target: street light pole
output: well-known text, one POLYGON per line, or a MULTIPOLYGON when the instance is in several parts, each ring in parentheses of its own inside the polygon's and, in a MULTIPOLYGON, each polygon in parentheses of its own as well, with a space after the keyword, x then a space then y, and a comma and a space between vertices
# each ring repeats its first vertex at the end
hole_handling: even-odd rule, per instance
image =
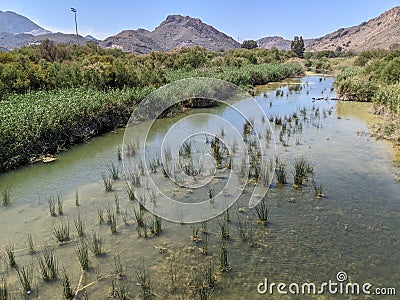
POLYGON ((71 7, 71 11, 74 13, 75 19, 76 36, 77 38, 77 46, 79 43, 79 37, 78 33, 77 18, 77 14, 76 16, 77 11, 76 9, 71 7))

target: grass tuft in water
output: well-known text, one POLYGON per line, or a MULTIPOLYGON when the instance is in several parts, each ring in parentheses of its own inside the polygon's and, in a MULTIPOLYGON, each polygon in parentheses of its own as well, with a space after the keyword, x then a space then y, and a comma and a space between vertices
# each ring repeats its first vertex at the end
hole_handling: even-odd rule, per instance
POLYGON ((155 236, 160 235, 162 231, 162 227, 161 225, 162 219, 158 216, 154 215, 153 224, 152 223, 151 233, 155 236))
POLYGON ((78 259, 79 262, 82 269, 83 270, 88 270, 89 268, 89 261, 88 248, 87 244, 83 241, 81 240, 77 245, 75 249, 78 259))
POLYGON ((80 212, 79 211, 77 215, 74 219, 74 224, 77 232, 79 236, 79 237, 83 237, 85 234, 85 222, 82 220, 80 212))
POLYGON ((53 229, 53 234, 57 241, 61 243, 69 241, 70 239, 69 222, 65 223, 62 220, 60 223, 56 224, 54 224, 53 229))
POLYGON ((312 184, 314 191, 315 196, 318 198, 326 197, 325 192, 324 194, 324 189, 322 184, 318 182, 313 179, 312 184))
POLYGON ((63 215, 63 203, 62 198, 60 194, 58 194, 57 197, 57 203, 58 213, 60 216, 63 215))
POLYGON ((282 163, 277 157, 276 162, 276 164, 275 173, 277 177, 278 184, 283 185, 285 185, 287 182, 287 176, 286 165, 283 161, 282 163))
POLYGON ((98 215, 99 223, 101 226, 104 222, 104 220, 103 209, 98 209, 98 215))
POLYGON ((7 281, 5 277, 2 277, 0 281, 0 300, 7 300, 9 295, 8 290, 7 281))
POLYGON ((55 200, 54 196, 50 196, 48 199, 48 205, 49 211, 51 216, 54 217, 56 216, 56 198, 55 200))
POLYGON ((121 262, 120 256, 119 252, 117 255, 114 255, 114 271, 115 275, 119 278, 124 278, 125 276, 124 272, 123 271, 123 266, 121 262))
POLYGON ((62 280, 63 294, 63 298, 67 300, 73 300, 75 297, 75 295, 71 286, 71 283, 69 277, 66 272, 64 268, 63 269, 63 276, 62 280))
POLYGON ((223 240, 220 245, 220 269, 222 272, 226 272, 230 270, 230 266, 229 266, 227 249, 226 242, 223 240))
POLYGON ((15 259, 14 248, 14 244, 10 242, 9 244, 5 246, 5 249, 4 249, 8 259, 8 263, 10 267, 15 268, 17 268, 17 264, 15 259))
POLYGON ((24 266, 16 269, 17 271, 19 281, 22 289, 25 294, 29 294, 30 293, 32 289, 33 275, 33 267, 31 266, 24 266))
POLYGON ((293 170, 294 183, 295 187, 298 186, 302 186, 304 182, 304 181, 307 177, 307 174, 313 172, 313 168, 311 164, 308 162, 304 156, 300 156, 300 157, 294 159, 293 165, 294 171, 293 170))
POLYGON ((116 166, 112 161, 111 163, 107 165, 108 174, 110 178, 114 180, 118 180, 119 178, 119 171, 118 166, 116 166))
POLYGON ((43 280, 47 281, 58 278, 58 261, 55 255, 55 254, 54 250, 50 249, 44 249, 42 255, 38 257, 38 260, 41 273, 43 280))
POLYGON ((78 207, 80 205, 79 200, 79 194, 77 189, 75 192, 75 206, 78 207))
POLYGON ((3 190, 2 195, 2 200, 1 202, 3 206, 9 206, 11 201, 11 196, 10 192, 8 188, 7 188, 3 190))
POLYGON ((204 233, 203 236, 202 242, 202 246, 203 247, 199 248, 200 253, 205 254, 203 255, 208 255, 208 233, 204 233))
POLYGON ((117 217, 115 213, 113 211, 111 214, 111 220, 110 229, 112 234, 115 234, 117 231, 117 217))
POLYGON ((29 233, 27 236, 27 247, 29 250, 29 252, 30 254, 34 254, 36 252, 34 243, 33 239, 32 234, 29 233))
POLYGON ((140 285, 141 291, 141 298, 145 300, 149 299, 152 297, 151 284, 151 279, 149 275, 147 274, 145 269, 143 265, 142 267, 137 270, 136 274, 138 282, 139 287, 140 285))
POLYGON ((103 238, 99 236, 96 232, 93 232, 92 237, 91 244, 92 242, 92 247, 90 247, 90 249, 95 256, 100 256, 104 254, 104 242, 103 238))
POLYGON ((258 222, 263 225, 266 225, 268 221, 268 210, 267 206, 266 199, 262 199, 259 204, 255 207, 256 215, 257 213, 258 222))
POLYGON ((111 178, 104 174, 102 174, 102 179, 104 190, 107 192, 111 192, 113 187, 113 185, 112 178, 111 178))
POLYGON ((219 224, 221 231, 221 238, 225 240, 228 240, 230 237, 229 227, 229 223, 224 218, 222 222, 219 222, 219 224))

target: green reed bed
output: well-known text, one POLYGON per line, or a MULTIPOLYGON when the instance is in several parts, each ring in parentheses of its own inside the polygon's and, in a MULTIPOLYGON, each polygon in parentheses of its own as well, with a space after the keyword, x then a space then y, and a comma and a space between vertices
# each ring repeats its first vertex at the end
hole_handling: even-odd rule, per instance
POLYGON ((59 149, 84 140, 90 137, 110 130, 127 122, 131 113, 133 106, 151 92, 152 88, 138 88, 114 89, 103 91, 92 88, 73 88, 48 91, 29 92, 23 95, 11 94, 4 97, 0 102, 0 110, 2 114, 0 120, 0 172, 28 163, 35 157, 49 153, 56 153, 59 149))

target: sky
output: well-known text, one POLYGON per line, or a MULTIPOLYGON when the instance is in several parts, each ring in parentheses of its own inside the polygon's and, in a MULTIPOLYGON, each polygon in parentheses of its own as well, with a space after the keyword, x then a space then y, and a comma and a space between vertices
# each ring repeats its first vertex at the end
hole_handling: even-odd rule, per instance
POLYGON ((400 4, 400 0, 294 0, 279 1, 273 0, 249 0, 245 1, 207 0, 184 0, 130 1, 118 0, 108 1, 46 0, 42 1, 22 0, 0 0, 0 11, 12 11, 25 16, 44 28, 56 32, 75 33, 74 14, 69 10, 72 6, 77 10, 78 30, 81 35, 92 35, 97 38, 102 39, 128 29, 144 28, 151 31, 160 24, 168 15, 177 14, 199 18, 204 22, 240 41, 248 39, 257 39, 267 36, 282 36, 287 39, 292 39, 296 34, 305 38, 314 38, 322 36, 343 27, 347 27, 359 24, 377 16, 389 9, 400 4))

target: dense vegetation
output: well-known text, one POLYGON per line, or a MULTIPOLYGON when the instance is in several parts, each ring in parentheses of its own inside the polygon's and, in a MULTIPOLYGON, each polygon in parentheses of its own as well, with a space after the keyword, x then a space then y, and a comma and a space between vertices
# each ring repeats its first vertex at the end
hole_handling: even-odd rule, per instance
POLYGON ((390 115, 391 119, 384 127, 378 129, 379 136, 400 141, 400 55, 400 51, 379 51, 375 50, 361 53, 354 61, 354 66, 344 68, 341 73, 337 77, 335 83, 337 91, 341 98, 349 100, 373 102, 377 113, 390 115))
POLYGON ((199 48, 190 49, 186 48, 169 52, 156 52, 146 55, 138 55, 117 50, 104 50, 93 44, 82 46, 57 45, 45 40, 41 45, 27 47, 8 52, 0 52, 0 172, 29 162, 42 155, 54 153, 73 144, 126 123, 134 106, 155 88, 178 79, 197 76, 213 77, 223 79, 244 87, 278 80, 301 73, 303 68, 297 63, 285 63, 294 54, 285 51, 258 49, 236 49, 225 52, 214 52, 199 48))

